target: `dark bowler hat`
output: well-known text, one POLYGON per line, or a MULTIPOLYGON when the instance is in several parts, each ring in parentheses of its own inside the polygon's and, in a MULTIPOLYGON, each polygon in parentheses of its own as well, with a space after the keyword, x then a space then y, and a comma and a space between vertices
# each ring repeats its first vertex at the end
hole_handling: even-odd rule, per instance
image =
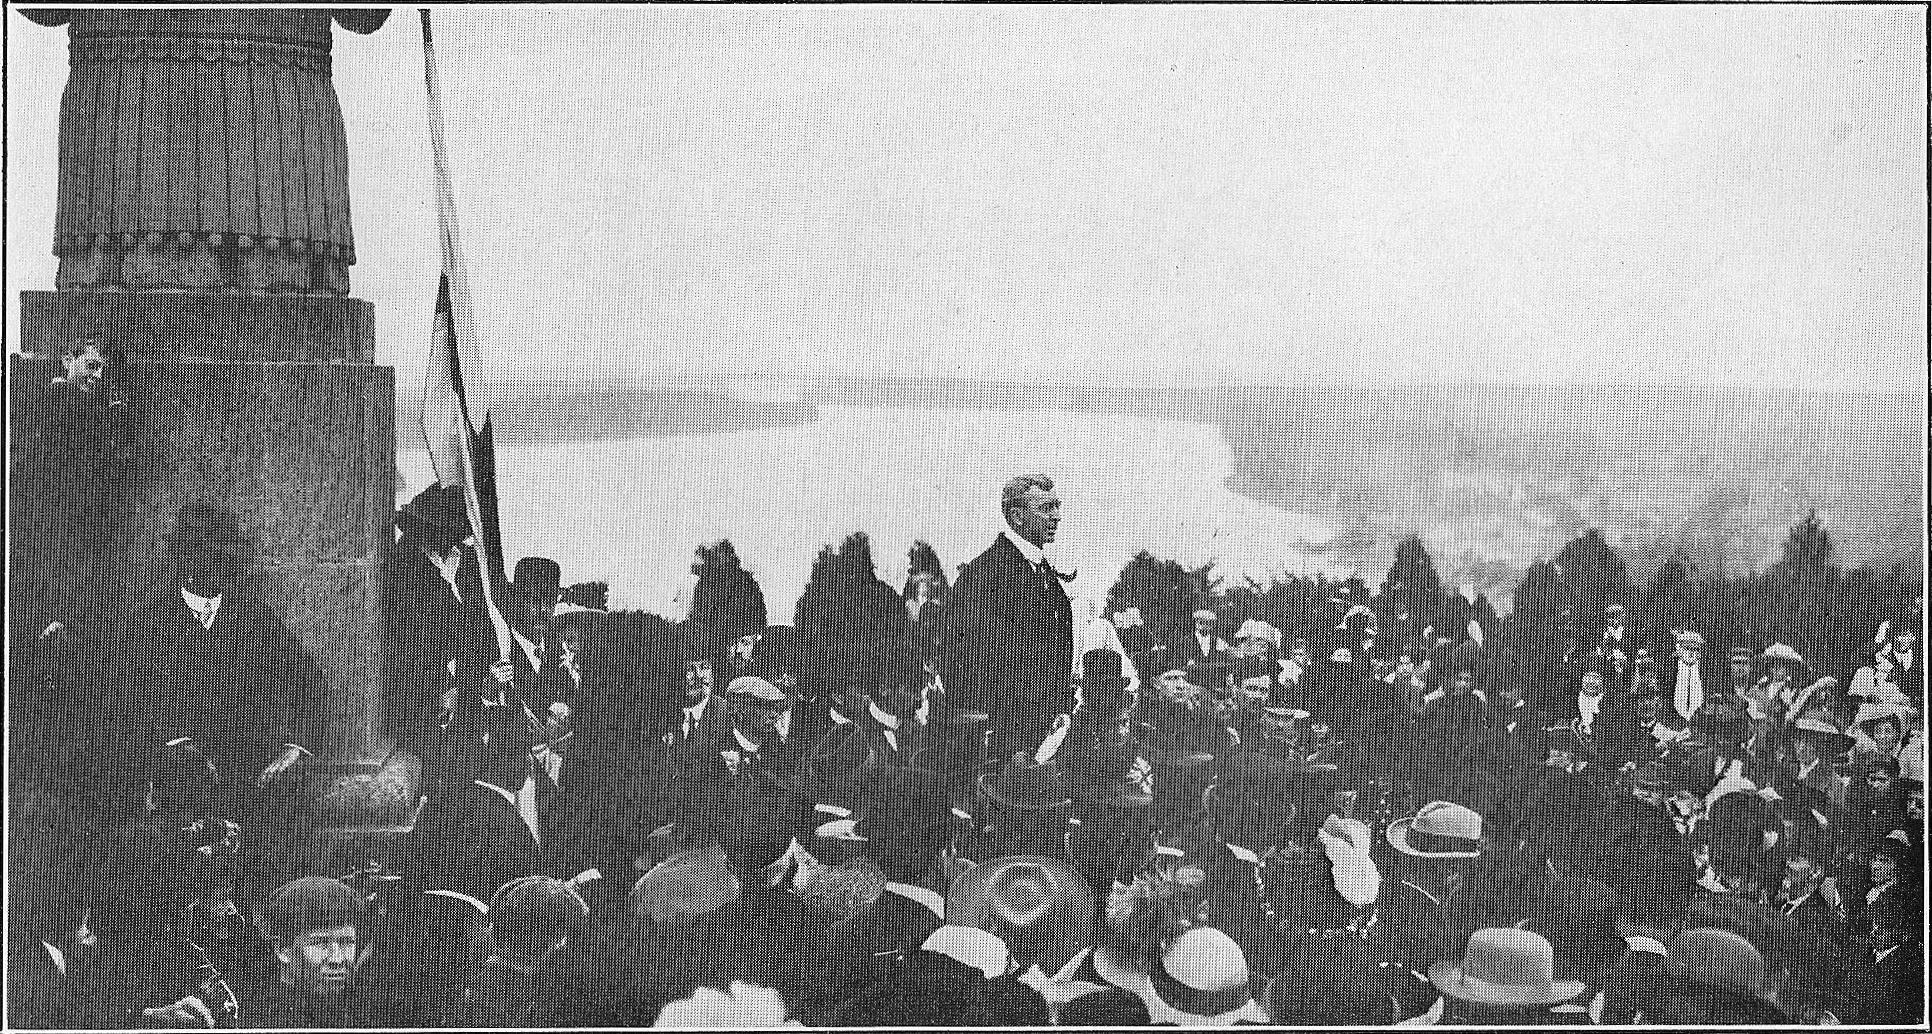
POLYGON ((511 588, 514 593, 527 597, 557 599, 561 592, 561 568, 557 561, 545 557, 533 556, 519 559, 512 575, 511 588))
POLYGON ((979 777, 978 786, 982 794, 996 803, 1012 809, 1028 811, 1054 810, 1070 806, 1072 801, 1063 772, 1054 764, 1036 764, 1017 756, 996 775, 984 774, 979 777))
POLYGON ((397 524, 407 530, 412 525, 422 529, 441 531, 459 539, 471 533, 462 490, 458 487, 432 484, 403 505, 397 512, 397 524))
POLYGON ((178 511, 174 526, 163 538, 170 552, 179 553, 209 550, 237 556, 245 551, 247 541, 232 510, 205 503, 188 503, 178 511))

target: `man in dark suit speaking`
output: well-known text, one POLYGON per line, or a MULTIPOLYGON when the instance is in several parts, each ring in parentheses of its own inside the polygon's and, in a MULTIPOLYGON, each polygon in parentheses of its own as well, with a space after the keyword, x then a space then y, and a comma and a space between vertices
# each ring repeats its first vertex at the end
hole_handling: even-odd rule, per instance
POLYGON ((987 713, 990 719, 992 757, 1005 758, 1017 751, 1034 752, 1059 715, 1072 712, 1070 678, 1073 658, 1070 602, 1061 582, 1071 577, 1058 572, 1044 556, 1044 547, 1055 539, 1062 508, 1050 477, 1024 474, 1009 481, 1001 492, 1001 508, 1007 526, 989 548, 964 567, 952 591, 943 643, 944 663, 942 670, 950 706, 956 711, 987 713))

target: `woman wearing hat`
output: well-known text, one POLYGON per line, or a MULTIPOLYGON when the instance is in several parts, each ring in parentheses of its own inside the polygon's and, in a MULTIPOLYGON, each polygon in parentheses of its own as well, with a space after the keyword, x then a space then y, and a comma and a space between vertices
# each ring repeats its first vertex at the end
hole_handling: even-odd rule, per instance
POLYGON ((1922 778, 1924 770, 1924 738, 1916 727, 1918 715, 1909 708, 1895 704, 1879 702, 1867 702, 1857 711, 1853 763, 1864 762, 1881 757, 1889 757, 1899 762, 1903 771, 1916 778, 1922 778))

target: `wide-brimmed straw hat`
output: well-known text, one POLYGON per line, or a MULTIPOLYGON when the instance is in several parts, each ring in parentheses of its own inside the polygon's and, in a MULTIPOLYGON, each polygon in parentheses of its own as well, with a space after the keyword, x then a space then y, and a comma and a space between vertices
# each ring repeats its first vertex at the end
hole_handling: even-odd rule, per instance
POLYGON ((1047 972, 1057 972, 1090 944, 1095 893, 1078 873, 1063 861, 1042 856, 1019 855, 1000 858, 976 866, 956 879, 946 895, 945 923, 984 930, 1005 938, 1009 946, 1022 945, 1032 948, 1027 954, 1047 972))
POLYGON ((1854 739, 1840 729, 1821 713, 1813 713, 1799 719, 1793 726, 1794 734, 1811 739, 1816 744, 1821 755, 1832 756, 1845 753, 1854 745, 1854 739))
POLYGON ((1554 979, 1554 949, 1548 940, 1532 931, 1510 928, 1489 928, 1472 933, 1460 961, 1446 960, 1429 966, 1429 979, 1444 996, 1479 1005, 1509 1007, 1546 1007, 1565 1002, 1583 993, 1584 981, 1554 979))

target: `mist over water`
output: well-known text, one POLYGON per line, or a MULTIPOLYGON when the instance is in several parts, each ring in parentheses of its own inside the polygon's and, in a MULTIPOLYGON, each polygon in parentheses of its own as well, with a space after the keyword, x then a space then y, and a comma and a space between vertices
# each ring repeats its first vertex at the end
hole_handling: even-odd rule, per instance
MULTIPOLYGON (((1485 593, 1504 606, 1527 566, 1591 526, 1602 529, 1641 583, 1675 552, 1706 572, 1758 570, 1776 557, 1787 530, 1811 508, 1821 512, 1844 564, 1920 565, 1923 539, 1922 400, 1906 394, 1861 396, 1467 386, 1372 390, 1340 388, 1185 390, 1035 387, 964 382, 803 382, 774 379, 576 395, 567 387, 530 388, 496 410, 507 552, 555 556, 569 580, 608 579, 614 603, 679 615, 693 546, 727 536, 765 587, 775 622, 787 620, 817 550, 857 529, 870 533, 881 576, 897 585, 911 541, 926 538, 950 566, 974 557, 998 531, 997 486, 1020 470, 1055 476, 1068 509, 1055 562, 1080 574, 1070 591, 1100 601, 1128 556, 1143 548, 1193 564, 1212 559, 1231 581, 1289 571, 1381 578, 1401 535, 1421 534, 1447 584, 1485 593)), ((411 494, 430 478, 411 413, 401 412, 400 485, 411 494)))

